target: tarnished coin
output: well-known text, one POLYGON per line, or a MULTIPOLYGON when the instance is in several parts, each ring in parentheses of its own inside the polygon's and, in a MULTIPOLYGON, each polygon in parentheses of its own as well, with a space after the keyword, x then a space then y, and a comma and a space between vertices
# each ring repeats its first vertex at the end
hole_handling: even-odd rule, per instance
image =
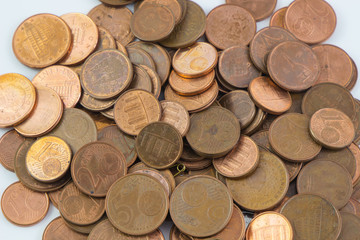
POLYGON ((121 151, 125 158, 127 167, 131 166, 135 161, 137 157, 137 153, 135 147, 135 140, 133 136, 130 136, 124 133, 115 125, 111 125, 103 128, 98 132, 98 140, 101 141, 109 143, 113 145, 121 151))
MULTIPOLYGON (((145 65, 140 65, 146 72, 147 73, 151 80, 151 91, 154 96, 158 99, 160 96, 162 83, 160 78, 156 71, 149 67, 145 65)), ((133 80, 134 82, 134 79, 133 80)))
MULTIPOLYGON (((143 0, 143 1, 139 3, 138 8, 139 9, 143 6, 147 4, 153 4, 162 5, 168 8, 172 13, 174 15, 175 21, 176 24, 180 23, 182 19, 181 20, 183 13, 182 4, 177 0, 143 0)), ((152 18, 151 21, 153 21, 152 18)), ((155 24, 154 22, 153 24, 155 24)))
POLYGON ((122 6, 130 4, 138 0, 102 0, 100 1, 108 5, 113 6, 122 6))
POLYGON ((73 65, 83 61, 86 58, 94 51, 97 45, 99 37, 98 29, 96 25, 92 19, 84 14, 80 13, 70 13, 60 16, 66 23, 70 27, 73 37, 72 42, 72 46, 69 52, 59 63, 63 65, 73 65))
POLYGON ((87 235, 76 232, 67 226, 65 222, 61 217, 57 217, 51 222, 48 225, 45 229, 43 235, 42 240, 65 240, 69 239, 74 240, 87 240, 87 235))
POLYGON ((268 114, 264 112, 264 111, 259 108, 257 108, 254 120, 250 123, 248 127, 242 130, 242 134, 249 135, 251 135, 257 131, 263 124, 266 119, 268 114))
POLYGON ((126 50, 125 46, 120 43, 120 42, 116 40, 116 45, 117 47, 116 48, 120 51, 124 53, 124 55, 128 56, 127 50, 126 50))
POLYGON ((225 157, 213 159, 213 164, 216 170, 222 175, 227 177, 232 178, 242 177, 251 174, 258 167, 259 161, 259 150, 255 142, 248 136, 242 135, 239 140, 239 141, 230 153, 228 153, 225 157))
POLYGON ((95 112, 84 109, 81 109, 89 115, 94 122, 98 131, 105 127, 112 125, 114 125, 114 122, 111 120, 107 118, 100 113, 95 112))
POLYGON ((172 191, 169 183, 163 175, 158 171, 154 169, 153 170, 149 169, 142 169, 134 171, 134 173, 139 173, 148 175, 153 177, 159 181, 163 186, 165 190, 169 197, 170 197, 172 191))
POLYGON ((60 199, 59 206, 59 210, 62 216, 68 221, 74 224, 81 225, 88 225, 94 223, 100 219, 103 215, 105 211, 105 200, 102 198, 94 198, 90 196, 84 194, 78 189, 74 183, 70 183, 64 188, 61 194, 60 199))
POLYGON ((265 212, 258 215, 252 220, 247 229, 246 234, 246 240, 263 240, 265 236, 269 236, 268 239, 271 240, 276 239, 289 240, 293 240, 293 230, 291 224, 287 218, 281 214, 276 212, 272 212, 268 211, 270 212, 265 212))
POLYGON ((134 64, 141 65, 145 65, 155 70, 156 70, 156 66, 155 63, 150 54, 149 54, 144 50, 140 48, 130 46, 126 48, 130 61, 134 64))
POLYGON ((150 77, 147 72, 142 66, 134 64, 133 67, 134 74, 130 85, 128 89, 139 89, 144 90, 148 92, 152 92, 152 81, 150 77))
POLYGON ((341 209, 340 210, 341 213, 351 213, 359 217, 360 217, 360 203, 357 201, 351 198, 350 198, 349 202, 341 209))
POLYGON ((350 213, 342 212, 339 214, 341 215, 342 223, 342 229, 338 239, 345 240, 355 239, 359 237, 360 235, 360 217, 350 213))
POLYGON ((300 172, 297 179, 297 189, 299 193, 306 193, 317 194, 324 197, 328 200, 338 209, 340 209, 346 205, 349 200, 351 196, 353 191, 352 178, 349 173, 345 168, 334 162, 331 161, 321 160, 311 162, 305 166, 303 168, 300 172))
POLYGON ((292 99, 290 93, 284 90, 279 87, 268 77, 260 77, 253 79, 250 83, 248 90, 253 100, 257 106, 266 112, 271 113, 269 114, 279 115, 289 110, 292 104, 292 99))
POLYGON ((100 113, 107 118, 113 120, 115 120, 114 115, 114 108, 110 108, 108 109, 100 112, 100 113))
POLYGON ((97 99, 91 96, 85 92, 83 92, 80 100, 80 104, 85 108, 91 111, 102 111, 111 108, 115 103, 117 99, 116 98, 110 99, 97 99))
POLYGON ((27 188, 19 182, 15 182, 8 187, 3 193, 1 199, 1 208, 3 213, 7 220, 17 225, 23 226, 27 226, 32 225, 41 221, 46 215, 48 211, 49 207, 49 199, 47 194, 33 191, 27 188))
POLYGON ((98 99, 107 99, 115 97, 127 88, 130 84, 132 80, 133 76, 133 68, 131 63, 128 57, 118 50, 112 49, 106 49, 94 53, 87 59, 82 68, 81 77, 81 84, 85 92, 91 96, 98 99))
POLYGON ((199 161, 204 159, 205 157, 200 156, 194 152, 194 149, 193 151, 188 143, 187 144, 186 138, 184 138, 184 142, 183 151, 181 156, 181 160, 182 159, 186 161, 199 161))
POLYGON ((156 169, 163 169, 168 168, 174 164, 180 157, 182 152, 183 146, 182 136, 178 130, 173 126, 168 123, 164 122, 153 122, 142 128, 136 139, 136 150, 141 161, 147 165, 156 169))
MULTIPOLYGON (((193 162, 194 161, 186 161, 181 159, 177 162, 180 164, 186 167, 184 168, 191 171, 196 171, 205 169, 212 165, 212 159, 210 158, 205 158, 205 159, 193 162)), ((190 174, 189 175, 190 177, 190 174)))
POLYGON ((65 224, 73 230, 79 233, 86 234, 88 235, 92 230, 97 225, 104 220, 107 219, 106 214, 104 214, 99 220, 92 224, 88 225, 77 225, 70 222, 63 218, 63 219, 65 222, 65 224))
POLYGON ((299 92, 307 89, 314 85, 317 80, 320 73, 320 64, 317 57, 310 47, 307 45, 298 41, 286 41, 277 45, 268 55, 267 64, 268 71, 273 81, 282 88, 289 91, 299 92), (302 54, 299 56, 299 51, 302 54))
POLYGON ((310 44, 314 44, 319 43, 324 41, 330 37, 334 31, 336 26, 336 16, 334 11, 332 7, 326 1, 322 0, 309 1, 305 0, 299 1, 294 1, 288 8, 285 15, 285 24, 287 29, 297 37, 300 41, 310 44))
POLYGON ((15 171, 14 166, 15 157, 18 150, 25 140, 25 138, 19 134, 14 130, 13 130, 6 132, 0 139, 0 162, 2 166, 8 170, 13 172, 15 171))
POLYGON ((97 197, 105 197, 110 187, 116 180, 125 175, 127 172, 126 160, 123 154, 114 146, 108 143, 97 141, 85 145, 77 151, 73 158, 71 166, 71 175, 76 186, 84 193, 90 196, 97 197))
POLYGON ((253 211, 259 211, 271 209, 280 203, 283 198, 284 198, 289 186, 289 178, 287 170, 283 162, 275 155, 266 151, 260 151, 259 165, 254 172, 246 177, 235 179, 226 178, 226 184, 230 191, 235 201, 243 208, 253 211))
POLYGON ((175 102, 167 100, 164 100, 160 102, 162 110, 162 116, 160 120, 160 121, 168 123, 176 128, 182 136, 186 135, 189 129, 190 125, 190 117, 188 112, 183 105, 177 102, 175 102))
POLYGON ((294 113, 289 113, 281 116, 276 119, 271 125, 269 131, 269 139, 271 147, 277 154, 287 160, 294 162, 301 162, 310 160, 314 158, 321 150, 321 145, 318 144, 311 138, 309 128, 310 118, 304 114, 294 113))
POLYGON ((316 142, 327 148, 334 149, 341 149, 351 144, 355 136, 355 130, 352 122, 350 118, 346 114, 341 111, 334 108, 324 108, 319 110, 313 114, 310 120, 310 135, 314 138, 316 142))
POLYGON ((248 45, 254 36, 256 32, 256 24, 255 20, 253 16, 250 12, 240 6, 225 4, 217 7, 211 10, 207 17, 206 22, 206 29, 205 33, 208 41, 216 47, 220 49, 226 49, 233 46, 238 45, 248 45))
POLYGON ((98 26, 99 37, 97 45, 95 50, 93 51, 97 51, 105 49, 116 49, 117 47, 116 42, 111 33, 105 28, 98 26))
POLYGON ((246 9, 253 15, 256 21, 259 21, 268 18, 273 12, 276 6, 277 0, 273 0, 261 1, 250 2, 246 0, 226 0, 227 5, 228 4, 232 4, 237 5, 246 9))
POLYGON ((62 192, 63 189, 61 188, 55 191, 49 192, 47 193, 51 202, 54 206, 54 207, 58 209, 58 205, 60 201, 60 196, 62 192))
POLYGON ((32 83, 37 86, 40 85, 45 86, 51 88, 56 91, 62 100, 66 108, 70 108, 75 107, 80 98, 81 94, 81 87, 79 78, 77 74, 71 69, 67 67, 57 65, 59 66, 53 66, 46 68, 41 71, 33 78, 32 83))
POLYGON ((288 113, 302 113, 302 109, 301 108, 303 97, 305 93, 306 92, 301 92, 297 93, 291 93, 292 104, 290 108, 287 112, 288 113))
POLYGON ((113 184, 108 193, 106 199, 106 213, 111 223, 119 230, 127 234, 136 235, 143 235, 148 234, 154 231, 162 224, 166 217, 168 212, 169 204, 168 196, 164 188, 158 180, 148 175, 136 173, 134 173, 121 178, 113 184))
POLYGON ((29 67, 42 68, 55 64, 67 54, 70 48, 72 40, 71 30, 65 22, 60 18, 51 14, 39 14, 30 17, 21 23, 15 32, 12 45, 14 53, 18 60, 29 67))
POLYGON ((355 86, 358 80, 358 69, 356 63, 352 60, 353 69, 352 73, 352 77, 350 81, 346 87, 350 92, 355 86))
POLYGON ((10 127, 14 125, 18 124, 25 120, 30 114, 34 108, 37 100, 36 93, 35 89, 31 82, 25 77, 19 74, 13 73, 8 73, 0 76, 0 100, 1 104, 0 109, 0 127, 3 128, 10 127))
POLYGON ((212 177, 206 176, 194 176, 186 180, 179 185, 172 194, 170 202, 170 214, 174 223, 180 230, 186 234, 190 234, 196 237, 205 237, 213 235, 224 229, 229 222, 231 218, 233 210, 233 203, 232 198, 227 188, 218 180, 212 177), (188 219, 191 219, 198 224, 189 224, 188 219))
POLYGON ((360 177, 360 149, 358 145, 353 143, 349 146, 349 148, 352 153, 352 154, 355 158, 355 163, 356 161, 355 168, 355 172, 353 176, 353 185, 354 185, 359 181, 360 177))
POLYGON ((269 25, 272 27, 277 27, 286 28, 285 25, 285 14, 287 10, 287 7, 283 7, 285 8, 282 8, 273 13, 273 15, 271 16, 269 25))
POLYGON ((37 103, 33 111, 25 121, 15 127, 16 131, 20 133, 21 135, 29 137, 35 137, 43 135, 47 133, 57 126, 63 114, 63 104, 61 99, 57 93, 52 89, 47 87, 41 86, 36 86, 37 103))
POLYGON ((341 218, 339 213, 335 207, 328 201, 316 195, 304 194, 299 194, 288 200, 282 208, 280 212, 282 214, 291 222, 294 233, 294 239, 308 239, 331 240, 337 240, 341 230, 341 218))
POLYGON ((115 105, 114 110, 115 121, 118 127, 124 132, 130 135, 138 135, 142 128, 149 124, 149 123, 159 121, 161 118, 161 106, 158 100, 150 93, 146 91, 142 90, 134 89, 136 90, 130 90, 121 95, 117 101, 115 105))

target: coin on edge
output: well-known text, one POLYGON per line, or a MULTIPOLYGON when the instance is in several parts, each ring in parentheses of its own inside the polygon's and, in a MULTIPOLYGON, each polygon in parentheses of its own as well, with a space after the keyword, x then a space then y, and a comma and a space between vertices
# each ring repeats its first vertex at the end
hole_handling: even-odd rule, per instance
POLYGON ((269 22, 270 27, 280 27, 286 29, 285 24, 285 14, 287 10, 287 7, 282 7, 284 8, 279 9, 275 12, 273 14, 270 19, 270 24, 269 22))
POLYGON ((19 148, 26 140, 26 139, 14 130, 11 130, 7 132, 0 138, 0 162, 3 167, 8 170, 13 172, 15 171, 14 166, 15 157, 17 152, 19 148))

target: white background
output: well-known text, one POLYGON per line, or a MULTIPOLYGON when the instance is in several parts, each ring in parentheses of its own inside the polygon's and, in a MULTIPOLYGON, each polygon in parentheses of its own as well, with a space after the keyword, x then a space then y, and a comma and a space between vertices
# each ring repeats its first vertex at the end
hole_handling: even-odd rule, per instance
MULTIPOLYGON (((49 0, 19 0, 9 1, 1 0, 0 29, 0 75, 7 73, 19 73, 24 75, 30 79, 34 77, 38 70, 31 69, 21 64, 16 58, 12 50, 12 40, 13 34, 19 24, 28 17, 40 13, 50 13, 60 15, 71 12, 79 12, 87 14, 92 8, 100 3, 98 0, 63 0, 59 1, 49 0)), ((359 25, 360 1, 356 0, 327 0, 333 7, 337 15, 337 26, 334 34, 326 43, 334 44, 344 49, 354 60, 360 68, 360 31, 359 25)), ((49 222, 59 215, 58 210, 51 206, 47 215, 44 220, 34 226, 28 227, 18 227, 8 222, 5 218, 0 212, 0 240, 41 240, 43 231, 49 222)), ((6 187, 17 180, 16 174, 8 171, 0 165, 0 194, 2 194, 6 187)), ((206 14, 216 6, 225 3, 225 0, 193 0, 203 7, 206 14)), ((287 6, 292 1, 288 0, 278 0, 276 9, 287 6)), ((169 239, 169 232, 170 224, 168 223, 161 228, 166 238, 169 239)), ((357 84, 352 92, 355 97, 360 98, 360 84, 357 84)), ((258 23, 258 30, 269 25, 269 18, 258 23)), ((4 132, 8 129, 0 129, 0 137, 4 132)))

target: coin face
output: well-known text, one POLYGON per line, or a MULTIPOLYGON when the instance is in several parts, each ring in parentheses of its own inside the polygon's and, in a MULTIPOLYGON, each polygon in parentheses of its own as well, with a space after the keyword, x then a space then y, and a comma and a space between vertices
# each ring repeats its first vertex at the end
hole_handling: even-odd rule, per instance
POLYGON ((254 172, 246 177, 234 179, 227 178, 226 183, 235 201, 243 208, 253 211, 261 211, 273 208, 282 201, 289 187, 289 177, 284 163, 275 155, 266 151, 260 151, 259 165, 254 172))
POLYGON ((105 197, 111 185, 118 179, 126 174, 127 170, 125 157, 116 147, 108 143, 97 141, 99 142, 93 142, 85 145, 76 152, 72 161, 71 170, 72 177, 76 186, 85 194, 95 197, 105 197))
POLYGON ((17 225, 24 226, 29 226, 41 221, 44 218, 48 211, 49 205, 49 199, 47 194, 33 191, 27 188, 19 182, 15 182, 8 187, 3 193, 1 200, 1 208, 4 215, 9 221, 17 225))
POLYGON ((6 132, 0 139, 0 163, 8 170, 14 172, 14 162, 15 156, 19 148, 23 143, 26 139, 23 137, 14 130, 13 130, 6 132))
POLYGON ((261 1, 249 2, 245 0, 226 0, 227 5, 228 4, 232 4, 237 5, 246 9, 253 15, 257 22, 258 21, 262 20, 270 16, 273 12, 275 8, 277 1, 275 0, 271 0, 265 1, 267 2, 261 1))
POLYGON ((137 89, 135 90, 130 90, 121 95, 117 101, 115 105, 114 110, 115 121, 119 128, 124 132, 130 135, 138 135, 142 128, 152 122, 159 121, 161 117, 161 108, 160 104, 156 98, 150 93, 146 91, 137 89))
POLYGON ((164 176, 160 174, 161 173, 156 170, 145 169, 142 169, 134 171, 134 173, 140 173, 148 175, 153 177, 157 179, 163 186, 165 190, 169 197, 170 197, 171 193, 171 189, 170 185, 164 176))
POLYGON ((336 26, 336 17, 335 13, 333 9, 326 1, 320 0, 313 1, 309 2, 306 0, 302 0, 298 2, 293 2, 288 8, 285 15, 285 24, 287 29, 297 37, 300 41, 310 44, 314 44, 319 43, 324 41, 330 37, 334 31, 336 26))
POLYGON ((341 212, 342 225, 342 229, 340 234, 339 239, 356 239, 360 234, 360 217, 350 213, 341 212))
POLYGON ((285 14, 287 10, 287 7, 283 7, 285 8, 282 8, 273 13, 273 15, 271 16, 269 25, 272 27, 280 27, 285 29, 285 14))
POLYGON ((336 208, 328 201, 318 196, 309 194, 299 194, 289 199, 281 209, 281 213, 291 222, 294 232, 294 239, 327 239, 336 240, 340 234, 341 228, 341 220, 340 215, 336 208), (306 228, 306 231, 302 230, 306 228))
POLYGON ((71 45, 72 36, 71 31, 67 24, 60 18, 51 14, 39 14, 30 17, 20 24, 15 33, 13 39, 13 50, 18 60, 27 66, 37 68, 43 68, 54 64, 63 58, 68 52, 71 45))
POLYGON ((36 93, 35 89, 31 82, 25 77, 19 74, 9 73, 0 76, 0 102, 2 103, 0 109, 0 127, 3 128, 10 127, 14 125, 18 124, 25 120, 30 114, 34 108, 37 100, 36 93))
POLYGON ((150 54, 149 54, 144 50, 140 48, 130 46, 126 48, 127 50, 130 61, 134 64, 141 65, 145 65, 155 70, 156 70, 156 66, 155 63, 150 54))
POLYGON ((65 222, 61 217, 57 217, 51 222, 49 224, 44 231, 42 240, 64 240, 68 239, 77 240, 85 240, 87 239, 87 235, 79 233, 73 230, 67 226, 65 222))
POLYGON ((240 6, 225 4, 217 7, 213 9, 208 15, 206 21, 206 29, 205 33, 208 40, 211 43, 216 47, 220 49, 226 49, 233 46, 238 45, 248 45, 256 32, 256 24, 255 20, 253 16, 250 12, 240 6))
POLYGON ((190 117, 188 112, 185 107, 181 104, 180 103, 167 100, 164 100, 160 102, 162 110, 162 116, 160 121, 168 123, 173 126, 179 131, 182 136, 186 135, 189 129, 190 125, 190 117))
POLYGON ((154 231, 162 224, 166 217, 168 212, 169 204, 168 196, 164 188, 159 181, 149 175, 134 173, 121 178, 112 185, 106 197, 106 213, 111 223, 119 230, 127 234, 136 235, 143 235, 148 234, 154 231))
POLYGON ((145 5, 150 4, 154 4, 162 5, 168 8, 172 13, 174 15, 175 21, 176 24, 180 23, 183 13, 182 4, 177 0, 146 0, 139 3, 138 8, 138 9, 145 5))

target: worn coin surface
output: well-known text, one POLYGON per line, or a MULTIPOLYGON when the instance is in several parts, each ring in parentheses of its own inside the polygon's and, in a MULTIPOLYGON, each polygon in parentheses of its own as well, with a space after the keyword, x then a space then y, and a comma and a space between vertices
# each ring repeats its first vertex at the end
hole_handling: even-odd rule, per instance
POLYGON ((65 222, 62 217, 58 217, 51 221, 45 229, 43 235, 42 239, 45 240, 65 240, 69 239, 76 240, 87 240, 87 235, 76 232, 67 226, 65 222))
POLYGON ((103 221, 104 219, 108 219, 107 218, 105 213, 99 220, 92 224, 88 225, 77 225, 70 222, 63 218, 63 219, 65 222, 65 224, 73 230, 79 233, 86 234, 88 235, 96 225, 103 221))
POLYGON ((342 228, 341 232, 339 236, 339 239, 343 240, 348 239, 355 239, 359 237, 360 235, 360 217, 355 215, 355 214, 343 212, 341 212, 340 215, 341 215, 342 223, 342 228))
POLYGON ((282 8, 273 13, 273 15, 271 16, 269 25, 272 27, 280 27, 285 29, 285 14, 287 10, 287 7, 283 7, 285 8, 282 8))
MULTIPOLYGON (((155 70, 145 65, 140 65, 146 72, 150 78, 151 80, 151 91, 155 98, 159 99, 161 92, 161 87, 162 85, 161 80, 159 76, 155 70)), ((134 79, 133 80, 134 82, 134 79)))
POLYGON ((351 151, 353 156, 354 156, 356 161, 355 168, 355 172, 353 176, 353 185, 354 185, 359 181, 360 177, 360 149, 358 145, 353 143, 349 146, 350 151, 351 151))
POLYGON ((349 202, 341 209, 340 210, 341 213, 345 212, 347 213, 351 213, 359 217, 360 217, 360 203, 357 201, 351 198, 350 198, 349 202))
POLYGON ((8 170, 13 172, 15 171, 14 166, 15 157, 18 150, 25 140, 26 139, 14 130, 11 130, 7 132, 0 138, 0 162, 2 166, 8 170))
POLYGON ((91 111, 101 111, 106 110, 112 107, 115 103, 117 99, 116 98, 110 99, 97 99, 91 96, 85 92, 83 92, 81 98, 80 97, 80 102, 81 106, 91 111))
POLYGON ((108 30, 102 27, 98 26, 98 30, 99 36, 98 42, 95 50, 94 51, 94 52, 97 51, 104 49, 115 49, 117 48, 116 41, 108 30))
POLYGON ((122 6, 130 4, 138 0, 102 0, 100 1, 108 5, 115 6, 122 6))
POLYGON ((55 191, 49 192, 47 193, 49 197, 50 201, 54 206, 54 207, 58 209, 58 205, 60 200, 60 196, 62 192, 62 188, 59 189, 55 191))
POLYGON ((139 65, 133 64, 133 69, 134 73, 133 78, 129 87, 127 88, 130 89, 140 89, 144 90, 148 92, 152 92, 152 81, 149 75, 145 69, 141 66, 139 65))
POLYGON ((273 12, 276 6, 277 0, 257 1, 250 2, 246 0, 226 0, 227 5, 228 4, 232 4, 237 5, 246 9, 253 15, 256 21, 259 21, 265 19, 270 16, 273 12))
POLYGON ((140 173, 148 175, 153 177, 157 179, 163 186, 165 190, 169 197, 170 197, 172 189, 171 191, 171 188, 170 183, 168 181, 160 172, 154 169, 140 169, 133 172, 136 173, 140 173))
POLYGON ((140 48, 137 48, 133 46, 126 47, 130 61, 134 64, 141 65, 145 65, 155 70, 156 70, 156 66, 154 61, 150 54, 149 54, 144 50, 140 48))
POLYGON ((249 135, 251 135, 257 131, 263 124, 266 119, 268 114, 259 108, 257 108, 255 116, 253 121, 250 123, 248 127, 242 130, 242 134, 249 135))
POLYGON ((164 100, 160 102, 162 110, 162 115, 160 121, 168 123, 175 127, 180 133, 183 137, 186 135, 189 129, 190 125, 190 117, 188 112, 185 107, 181 104, 177 102, 166 100, 164 100))
POLYGON ((141 2, 140 2, 138 6, 138 9, 147 4, 155 4, 162 5, 168 8, 172 13, 174 15, 175 21, 176 24, 180 23, 182 19, 181 20, 183 13, 182 4, 177 0, 145 0, 141 2))

